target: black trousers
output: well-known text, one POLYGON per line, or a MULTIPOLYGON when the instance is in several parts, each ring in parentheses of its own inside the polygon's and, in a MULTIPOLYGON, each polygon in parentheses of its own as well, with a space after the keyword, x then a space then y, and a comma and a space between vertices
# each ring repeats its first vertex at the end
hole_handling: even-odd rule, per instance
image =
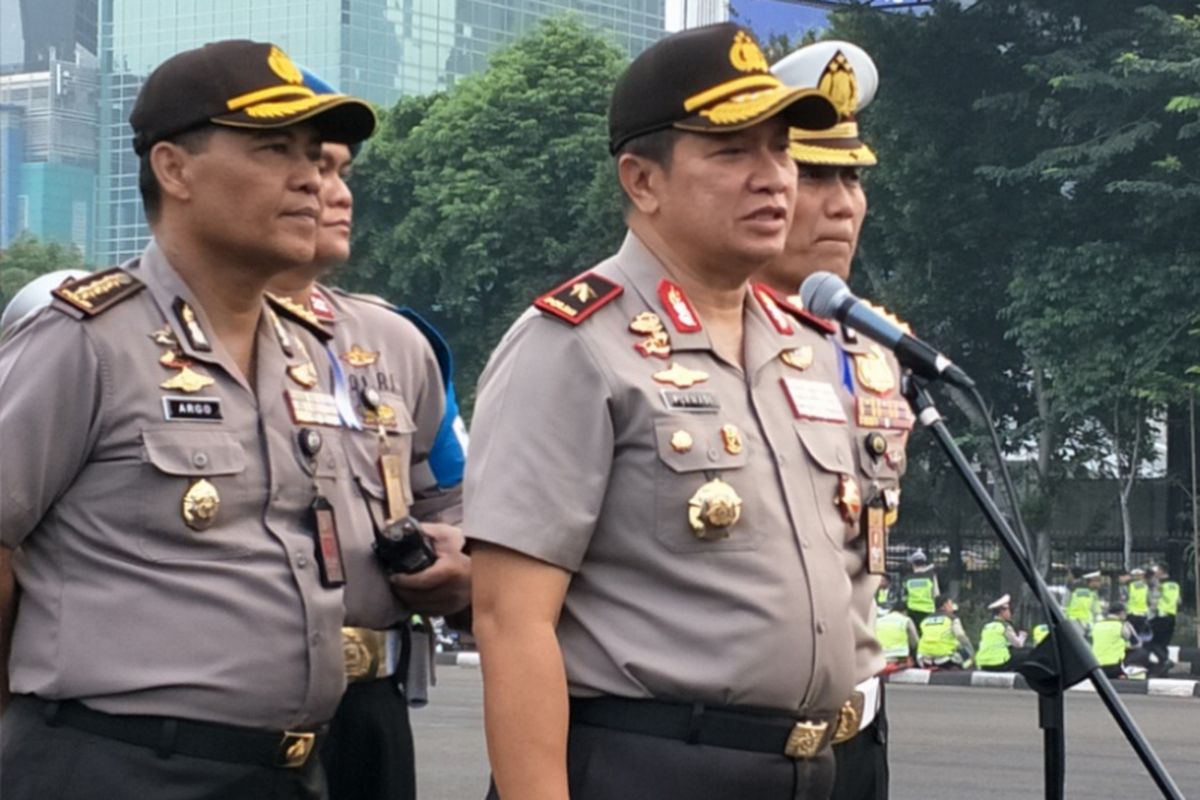
POLYGON ((406 698, 392 679, 378 680, 350 684, 331 723, 329 736, 320 753, 328 779, 330 800, 414 800, 416 796, 415 756, 406 698))
POLYGON ((30 697, 14 697, 0 724, 0 796, 5 800, 193 800, 322 800, 326 797, 324 775, 318 759, 312 757, 303 769, 289 769, 229 763, 174 754, 162 758, 152 749, 105 738, 63 725, 50 725, 44 716, 45 703, 30 697))
MULTIPOLYGON (((830 747, 813 759, 794 760, 780 754, 761 753, 695 744, 683 741, 575 724, 571 725, 568 741, 568 780, 571 800, 827 800, 831 795, 834 777, 834 759, 830 747)), ((488 794, 489 800, 500 800, 493 783, 488 794)))
POLYGON ((881 701, 879 710, 871 725, 859 732, 854 738, 833 747, 836 763, 836 777, 832 797, 836 800, 887 800, 889 795, 888 732, 886 713, 886 703, 882 694, 885 687, 880 683, 881 701))
POLYGON ((1160 663, 1166 664, 1169 654, 1168 647, 1174 635, 1176 616, 1157 616, 1149 620, 1149 625, 1152 636, 1152 640, 1146 647, 1157 656, 1160 663))

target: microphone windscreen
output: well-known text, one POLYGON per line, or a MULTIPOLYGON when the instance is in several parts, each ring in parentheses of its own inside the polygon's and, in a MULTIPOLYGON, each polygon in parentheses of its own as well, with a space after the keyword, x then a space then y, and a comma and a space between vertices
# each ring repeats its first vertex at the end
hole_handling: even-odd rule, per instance
POLYGON ((851 294, 845 282, 838 276, 829 272, 820 271, 812 274, 803 281, 801 288, 801 298, 805 309, 817 316, 829 319, 836 319, 839 308, 851 294))

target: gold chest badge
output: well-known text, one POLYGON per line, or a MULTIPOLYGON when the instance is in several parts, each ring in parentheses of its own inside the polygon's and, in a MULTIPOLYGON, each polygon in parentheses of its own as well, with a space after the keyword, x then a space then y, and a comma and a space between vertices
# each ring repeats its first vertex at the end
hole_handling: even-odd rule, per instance
POLYGON ((647 311, 638 314, 630 323, 629 330, 645 337, 642 341, 635 343, 634 347, 645 357, 651 356, 666 359, 671 353, 670 338, 659 316, 652 312, 647 311))
POLYGON ((852 476, 844 474, 840 476, 838 492, 836 499, 836 505, 845 522, 853 524, 858 521, 862 510, 862 496, 857 482, 852 476))
POLYGON ((358 344, 353 344, 349 351, 340 355, 339 358, 352 367, 357 368, 363 368, 375 364, 379 356, 379 351, 368 351, 362 348, 358 344))
POLYGON ((653 378, 657 382, 670 384, 682 389, 708 380, 708 374, 702 371, 689 369, 673 362, 668 369, 654 373, 653 378))
POLYGON ((729 537, 729 530, 740 518, 742 501, 732 486, 718 478, 703 484, 688 501, 688 522, 695 536, 703 540, 717 540, 729 537))
POLYGON ((741 434, 737 427, 731 424, 722 425, 721 434, 724 448, 728 454, 737 455, 741 453, 743 449, 743 442, 741 434))
POLYGON ((784 351, 780 357, 784 363, 793 368, 802 371, 807 370, 814 363, 814 351, 812 346, 805 345, 800 347, 784 351))
POLYGON ((220 498, 216 487, 204 478, 193 480, 183 497, 181 510, 183 519, 188 526, 194 530, 201 531, 207 529, 215 522, 220 506, 220 498))
MULTIPOLYGON (((195 393, 215 383, 215 379, 192 370, 188 364, 184 363, 175 376, 160 383, 160 388, 185 393, 195 393)), ((174 363, 166 366, 176 366, 174 363)))
POLYGON ((673 433, 670 440, 670 445, 675 452, 682 453, 686 453, 690 451, 694 444, 693 437, 685 430, 680 429, 673 433))
POLYGON ((856 376, 859 384, 864 388, 876 394, 883 395, 891 393, 896 387, 896 379, 881 350, 877 345, 872 345, 869 353, 856 354, 855 359, 856 376))

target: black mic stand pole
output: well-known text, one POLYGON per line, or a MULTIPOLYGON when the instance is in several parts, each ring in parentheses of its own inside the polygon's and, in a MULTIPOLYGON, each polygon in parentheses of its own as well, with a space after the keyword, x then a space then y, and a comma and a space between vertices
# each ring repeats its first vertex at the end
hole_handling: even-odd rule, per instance
POLYGON ((1033 652, 1028 662, 1017 669, 1039 696, 1039 725, 1044 731, 1045 795, 1048 800, 1063 800, 1065 785, 1065 761, 1063 695, 1066 689, 1087 677, 1165 798, 1172 800, 1185 800, 1180 791, 1127 711, 1076 625, 1066 620, 1061 608, 1051 596, 1033 561, 954 441, 926 388, 926 381, 908 374, 903 381, 903 391, 920 423, 931 431, 963 480, 1004 547, 1047 614, 1050 634, 1033 652))

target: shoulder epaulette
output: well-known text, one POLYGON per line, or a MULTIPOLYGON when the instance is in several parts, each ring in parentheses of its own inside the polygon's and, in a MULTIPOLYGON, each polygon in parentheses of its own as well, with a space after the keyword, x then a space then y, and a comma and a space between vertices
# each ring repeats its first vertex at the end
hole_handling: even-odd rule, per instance
POLYGON ((320 320, 311 310, 287 297, 266 292, 265 296, 269 304, 277 313, 302 326, 322 342, 332 340, 332 333, 324 327, 320 320))
POLYGON ((145 288, 145 284, 126 271, 118 267, 109 269, 74 280, 67 281, 52 291, 52 295, 79 312, 85 317, 94 317, 136 294, 145 288))
POLYGON ((798 296, 785 296, 771 288, 761 284, 770 293, 778 306, 807 326, 824 334, 831 335, 837 333, 837 327, 834 323, 813 314, 803 308, 798 296))
POLYGON ((534 306, 573 325, 578 325, 602 307, 621 294, 623 290, 622 286, 593 272, 584 272, 536 299, 534 306))
POLYGON ((912 335, 912 329, 910 325, 900 319, 881 305, 876 304, 869 301, 864 301, 868 307, 900 329, 905 333, 912 335))

